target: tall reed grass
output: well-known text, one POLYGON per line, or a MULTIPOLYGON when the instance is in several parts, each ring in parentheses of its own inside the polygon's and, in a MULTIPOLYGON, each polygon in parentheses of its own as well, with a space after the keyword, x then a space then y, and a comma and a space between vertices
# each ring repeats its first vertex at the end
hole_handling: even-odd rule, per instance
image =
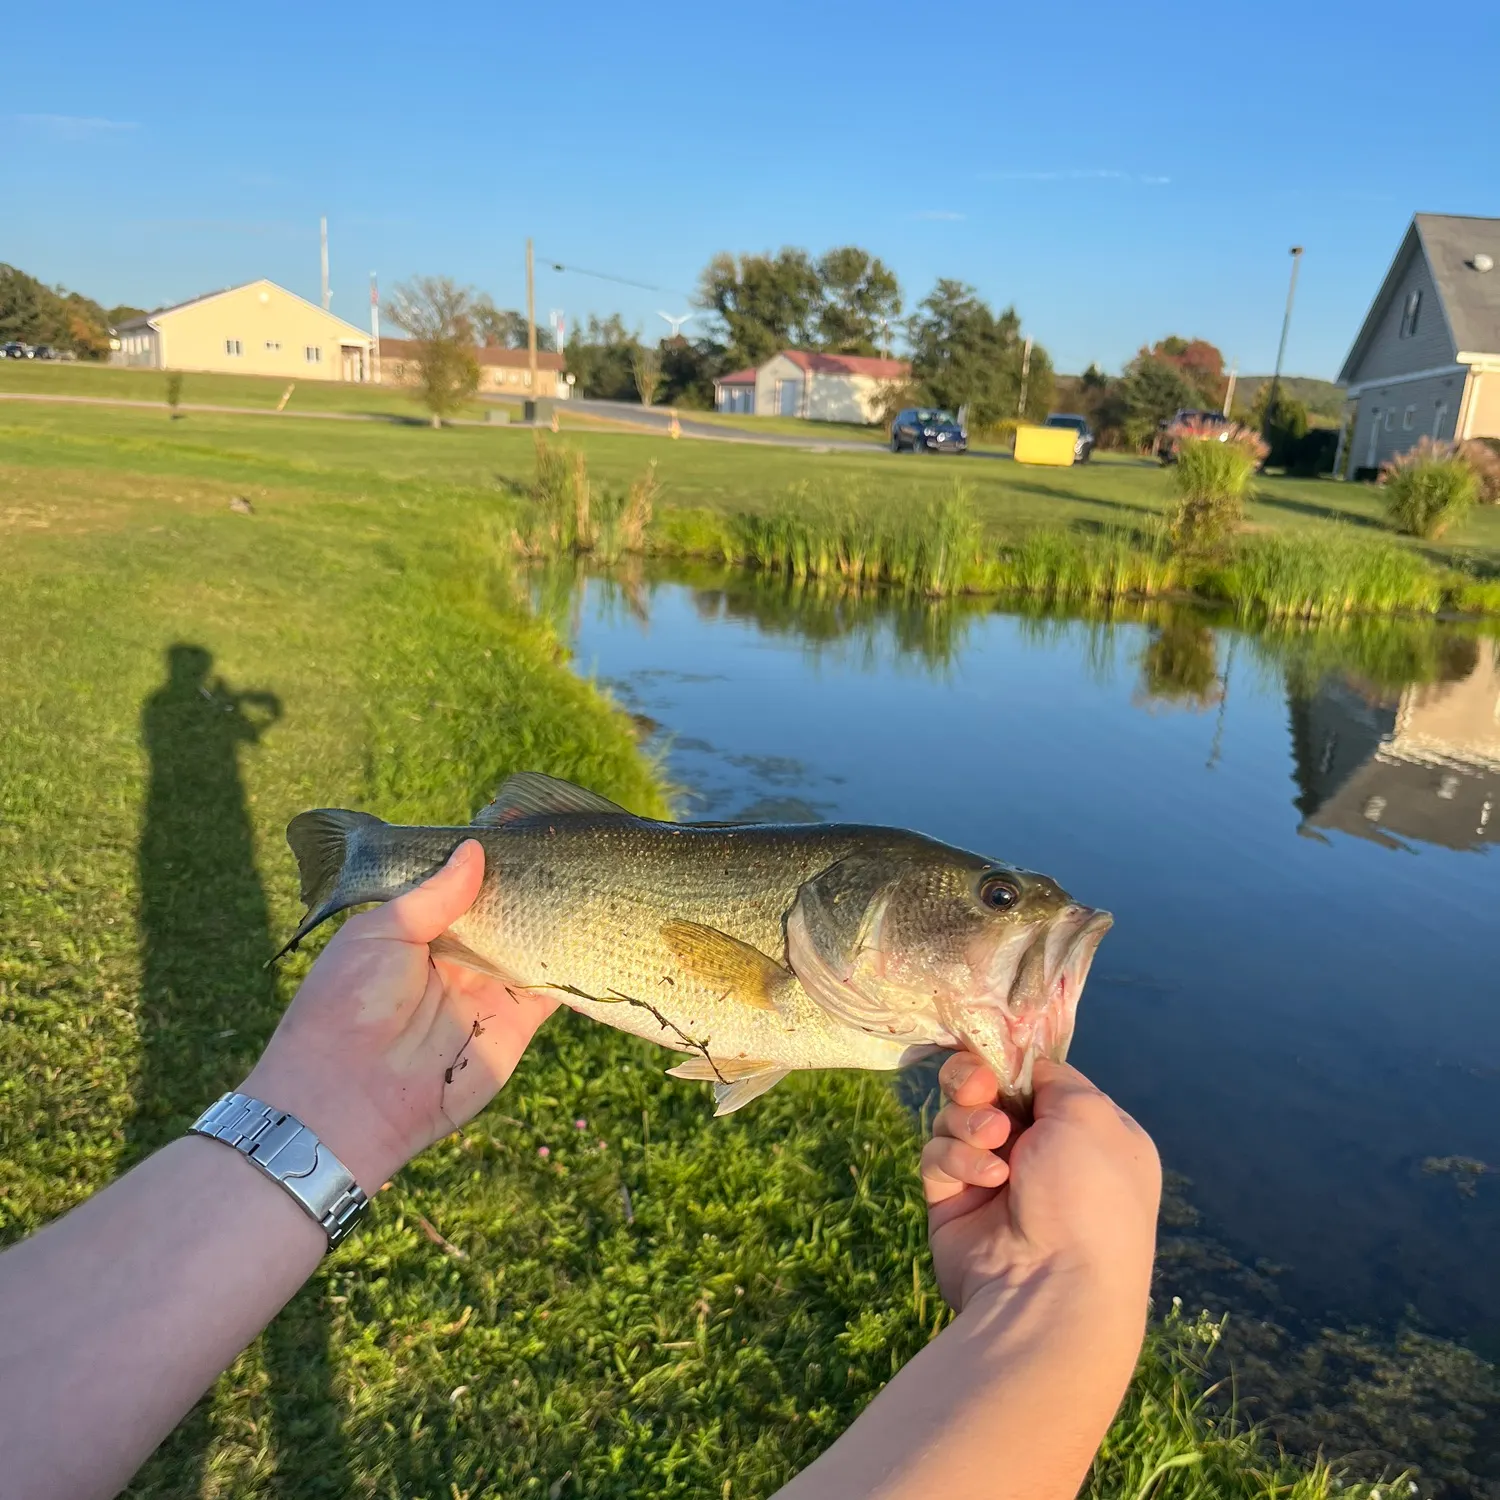
POLYGON ((1228 565, 1206 570, 1193 580, 1196 592, 1231 603, 1242 616, 1251 613, 1271 618, 1325 619, 1355 614, 1432 613, 1444 605, 1446 594, 1444 577, 1416 552, 1388 541, 1358 538, 1350 531, 1321 527, 1317 533, 1256 536, 1242 539, 1228 565))
MULTIPOLYGON (((654 464, 623 490, 593 486, 582 454, 537 435, 535 483, 513 526, 512 549, 524 556, 588 555, 610 564, 632 554, 703 558, 803 582, 817 581, 848 589, 884 589, 912 599, 988 593, 1049 602, 1100 602, 1192 595, 1229 604, 1242 618, 1324 620, 1363 614, 1431 614, 1443 608, 1478 613, 1500 611, 1500 581, 1439 568, 1408 547, 1345 527, 1321 526, 1315 531, 1230 537, 1222 546, 1184 545, 1177 521, 1097 531, 1042 527, 1000 542, 986 539, 971 494, 962 481, 914 506, 883 504, 852 488, 836 492, 795 485, 769 513, 725 514, 705 509, 661 511, 654 464)), ((1249 483, 1253 450, 1246 442, 1183 443, 1179 464, 1189 496, 1249 483)))

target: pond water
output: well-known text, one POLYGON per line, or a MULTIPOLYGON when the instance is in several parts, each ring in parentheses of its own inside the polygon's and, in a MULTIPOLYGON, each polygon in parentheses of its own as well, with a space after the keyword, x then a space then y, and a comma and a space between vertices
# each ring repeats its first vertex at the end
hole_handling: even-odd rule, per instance
POLYGON ((1500 986, 1496 973, 1496 914, 1500 907, 1500 661, 1493 641, 1427 625, 1253 636, 1188 612, 1105 622, 924 606, 886 609, 746 577, 644 575, 631 580, 593 578, 551 597, 574 639, 578 670, 595 676, 638 716, 684 794, 683 816, 751 820, 840 819, 901 825, 1053 875, 1080 899, 1116 913, 1084 994, 1072 1058, 1151 1129, 1207 1234, 1241 1263, 1269 1273, 1283 1305, 1307 1317, 1393 1324, 1411 1312, 1433 1332, 1500 1347, 1500 986))

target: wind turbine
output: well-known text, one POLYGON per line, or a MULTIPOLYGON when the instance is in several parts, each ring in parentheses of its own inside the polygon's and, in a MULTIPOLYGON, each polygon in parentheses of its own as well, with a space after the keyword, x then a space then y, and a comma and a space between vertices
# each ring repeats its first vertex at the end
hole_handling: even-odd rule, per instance
POLYGON ((671 329, 670 337, 675 339, 680 336, 681 327, 694 316, 691 312, 677 317, 668 314, 658 309, 658 316, 662 317, 669 325, 671 329))

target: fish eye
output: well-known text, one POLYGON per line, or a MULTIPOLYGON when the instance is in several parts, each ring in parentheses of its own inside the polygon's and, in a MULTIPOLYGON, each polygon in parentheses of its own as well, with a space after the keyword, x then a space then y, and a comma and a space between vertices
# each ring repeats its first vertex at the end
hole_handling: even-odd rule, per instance
POLYGON ((1014 906, 1021 898, 1021 892, 1017 883, 1009 877, 996 873, 985 875, 978 886, 978 896, 981 904, 990 909, 1000 911, 1006 910, 1014 906))

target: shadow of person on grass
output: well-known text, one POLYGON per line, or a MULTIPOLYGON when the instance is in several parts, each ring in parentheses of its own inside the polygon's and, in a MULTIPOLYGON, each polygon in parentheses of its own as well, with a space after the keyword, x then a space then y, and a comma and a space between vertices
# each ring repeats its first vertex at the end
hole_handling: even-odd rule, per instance
MULTIPOLYGON (((133 1117, 127 1128, 127 1158, 133 1162, 181 1134, 209 1103, 242 1081, 279 1018, 274 976, 264 965, 274 949, 268 905, 255 865, 253 833, 238 765, 241 747, 254 746, 281 715, 281 702, 271 692, 236 692, 212 674, 213 656, 199 645, 175 644, 166 651, 166 679, 143 704, 141 727, 150 773, 138 857, 141 959, 140 1050, 133 1117)), ((279 1470, 310 1469, 333 1496, 352 1493, 339 1427, 322 1287, 313 1286, 293 1301, 267 1332, 261 1345, 279 1470)), ((204 1486, 212 1429, 209 1400, 199 1403, 148 1464, 131 1493, 196 1498, 204 1486)), ((258 1446, 255 1433, 240 1440, 258 1446)))

